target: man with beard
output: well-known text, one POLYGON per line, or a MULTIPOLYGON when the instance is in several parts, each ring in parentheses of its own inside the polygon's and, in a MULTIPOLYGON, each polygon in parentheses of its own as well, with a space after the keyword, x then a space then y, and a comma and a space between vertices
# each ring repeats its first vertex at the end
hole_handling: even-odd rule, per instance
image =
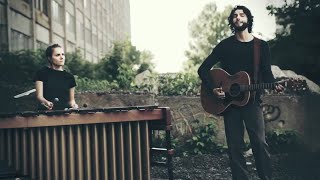
MULTIPOLYGON (((248 133, 256 164, 259 177, 264 180, 268 180, 271 179, 271 170, 270 155, 268 151, 268 146, 265 139, 265 129, 262 111, 260 107, 261 100, 260 97, 261 92, 258 91, 254 97, 250 98, 249 102, 245 106, 237 107, 232 105, 227 108, 223 113, 228 150, 233 180, 248 180, 248 173, 246 165, 246 161, 243 155, 243 145, 244 123, 248 133)), ((216 46, 208 57, 204 61, 198 69, 198 73, 203 83, 207 88, 212 90, 213 94, 219 98, 224 99, 226 94, 221 87, 215 87, 210 81, 209 70, 218 62, 220 62, 221 68, 230 74, 234 74, 240 71, 246 71, 253 80, 254 78, 254 41, 255 37, 251 35, 253 23, 253 17, 249 9, 244 6, 236 6, 231 12, 228 18, 230 28, 234 34, 230 37, 223 40, 216 46)), ((260 56, 258 72, 259 82, 274 82, 275 80, 271 71, 269 46, 264 40, 258 40, 260 43, 260 56)), ((278 91, 283 90, 283 86, 277 84, 275 88, 278 91)))

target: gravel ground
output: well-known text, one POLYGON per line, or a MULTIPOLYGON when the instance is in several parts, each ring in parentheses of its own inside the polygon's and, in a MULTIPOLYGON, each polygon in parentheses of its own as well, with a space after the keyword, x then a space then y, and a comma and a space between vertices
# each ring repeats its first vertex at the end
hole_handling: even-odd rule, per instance
MULTIPOLYGON (((229 162, 227 154, 217 154, 213 155, 197 155, 186 157, 173 157, 173 167, 174 179, 189 180, 232 180, 231 175, 231 170, 228 164, 229 162)), ((272 155, 273 180, 320 180, 320 153, 301 153, 291 153, 272 155)), ((151 170, 151 176, 153 180, 159 180, 168 179, 167 170, 165 167, 153 166, 151 170)), ((247 162, 251 180, 259 180, 255 169, 254 160, 252 156, 247 157, 247 162)))

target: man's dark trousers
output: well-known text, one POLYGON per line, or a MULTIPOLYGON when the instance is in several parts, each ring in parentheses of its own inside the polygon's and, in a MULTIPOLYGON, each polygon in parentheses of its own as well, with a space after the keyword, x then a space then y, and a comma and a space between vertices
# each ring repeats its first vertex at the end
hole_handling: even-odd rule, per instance
POLYGON ((259 177, 264 180, 268 180, 271 179, 271 170, 270 155, 268 151, 268 146, 265 139, 265 128, 262 110, 258 102, 254 101, 250 101, 246 106, 242 107, 236 107, 232 106, 228 108, 224 114, 224 118, 225 130, 227 141, 228 147, 228 151, 232 173, 233 180, 248 180, 248 173, 246 165, 246 161, 243 155, 243 145, 244 123, 247 130, 252 148, 256 166, 258 173, 259 177))

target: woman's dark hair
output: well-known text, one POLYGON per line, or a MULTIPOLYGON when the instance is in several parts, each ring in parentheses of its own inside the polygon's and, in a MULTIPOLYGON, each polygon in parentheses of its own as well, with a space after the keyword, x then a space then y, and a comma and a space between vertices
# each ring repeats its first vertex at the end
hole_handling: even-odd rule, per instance
POLYGON ((50 46, 46 49, 46 58, 48 59, 52 57, 53 49, 59 47, 61 48, 62 47, 58 44, 54 44, 50 46))
POLYGON ((233 24, 233 15, 235 11, 241 9, 239 10, 243 10, 243 11, 246 15, 248 19, 248 30, 250 34, 252 31, 253 21, 253 17, 250 11, 247 7, 238 5, 239 6, 234 7, 231 12, 228 18, 229 25, 231 30, 234 34, 235 30, 235 28, 233 24))

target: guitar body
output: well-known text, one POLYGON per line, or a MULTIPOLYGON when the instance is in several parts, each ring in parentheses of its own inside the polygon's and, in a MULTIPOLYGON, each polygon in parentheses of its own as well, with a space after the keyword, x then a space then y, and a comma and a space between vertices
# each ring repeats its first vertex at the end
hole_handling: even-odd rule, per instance
POLYGON ((243 106, 247 104, 250 98, 250 91, 242 91, 240 85, 250 85, 250 78, 247 72, 241 71, 233 75, 228 74, 227 72, 222 69, 218 68, 214 68, 209 72, 211 79, 212 84, 213 83, 214 87, 221 87, 226 96, 223 100, 218 98, 213 94, 212 89, 208 89, 202 82, 201 89, 201 103, 205 111, 215 115, 219 115, 227 109, 227 107, 233 104, 237 106, 243 106))
POLYGON ((201 103, 205 111, 212 114, 217 115, 221 115, 230 105, 241 106, 246 105, 249 101, 251 92, 262 89, 274 89, 276 85, 280 84, 287 89, 296 92, 309 90, 306 81, 307 80, 295 79, 288 79, 276 82, 269 83, 251 84, 250 78, 247 72, 241 71, 233 75, 228 74, 227 72, 222 69, 218 68, 213 68, 209 73, 212 85, 217 88, 220 86, 225 93, 225 99, 220 99, 215 96, 212 89, 208 89, 203 83, 201 86, 201 103))

